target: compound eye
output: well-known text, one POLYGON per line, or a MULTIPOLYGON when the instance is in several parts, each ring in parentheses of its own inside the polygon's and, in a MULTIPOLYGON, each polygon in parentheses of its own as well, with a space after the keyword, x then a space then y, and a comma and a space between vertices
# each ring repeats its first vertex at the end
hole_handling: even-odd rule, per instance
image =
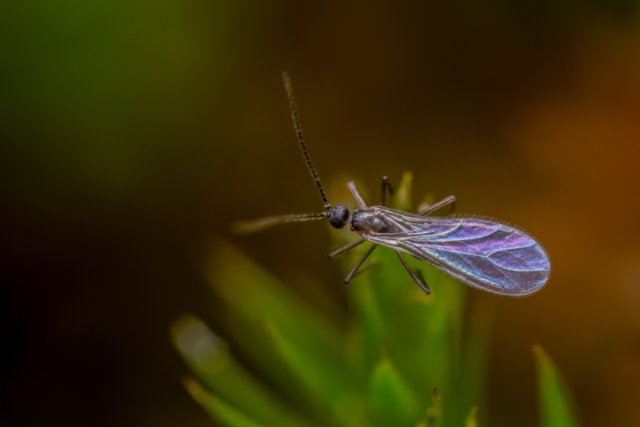
POLYGON ((338 229, 344 227, 348 220, 349 216, 349 210, 343 205, 337 205, 331 209, 329 213, 329 220, 332 226, 338 229))

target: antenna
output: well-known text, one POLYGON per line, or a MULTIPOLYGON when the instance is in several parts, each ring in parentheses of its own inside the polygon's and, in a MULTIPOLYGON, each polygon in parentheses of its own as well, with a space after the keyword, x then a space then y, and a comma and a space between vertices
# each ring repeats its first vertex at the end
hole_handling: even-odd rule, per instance
POLYGON ((300 145, 302 153, 308 169, 319 191, 324 203, 324 208, 328 210, 331 208, 326 195, 321 184, 320 180, 311 160, 305 144, 304 137, 298 114, 293 87, 289 76, 287 72, 283 71, 282 75, 285 88, 289 101, 289 105, 294 126, 294 129, 300 145))

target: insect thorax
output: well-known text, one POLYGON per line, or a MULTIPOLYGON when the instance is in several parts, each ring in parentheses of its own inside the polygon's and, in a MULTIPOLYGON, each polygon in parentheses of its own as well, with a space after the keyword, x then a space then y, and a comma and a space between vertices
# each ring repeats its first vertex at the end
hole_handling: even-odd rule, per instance
POLYGON ((351 230, 362 233, 384 233, 393 231, 392 225, 387 222, 384 217, 373 209, 369 208, 370 209, 359 209, 354 211, 351 221, 351 230))

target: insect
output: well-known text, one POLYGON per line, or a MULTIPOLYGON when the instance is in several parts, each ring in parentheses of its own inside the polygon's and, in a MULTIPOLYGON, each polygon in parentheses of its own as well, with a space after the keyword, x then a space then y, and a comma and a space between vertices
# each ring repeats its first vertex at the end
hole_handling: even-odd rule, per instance
POLYGON ((427 295, 431 292, 420 271, 411 268, 403 255, 408 254, 427 262, 467 285, 496 294, 511 296, 524 296, 535 292, 544 286, 550 275, 550 261, 542 246, 532 237, 515 227, 493 220, 475 217, 456 216, 438 217, 430 214, 448 205, 453 206, 456 197, 450 196, 416 213, 408 213, 385 207, 387 190, 392 195, 394 190, 386 176, 382 178, 380 205, 368 206, 353 181, 346 184, 358 206, 352 213, 345 205, 339 204, 331 206, 307 150, 298 113, 293 87, 287 73, 283 71, 283 79, 288 98, 295 132, 308 169, 324 203, 324 211, 319 213, 274 216, 236 224, 236 232, 254 232, 279 224, 327 219, 332 226, 339 229, 348 225, 360 238, 328 254, 332 258, 365 242, 372 244, 348 274, 343 282, 349 283, 375 249, 380 245, 393 249, 409 275, 427 295))

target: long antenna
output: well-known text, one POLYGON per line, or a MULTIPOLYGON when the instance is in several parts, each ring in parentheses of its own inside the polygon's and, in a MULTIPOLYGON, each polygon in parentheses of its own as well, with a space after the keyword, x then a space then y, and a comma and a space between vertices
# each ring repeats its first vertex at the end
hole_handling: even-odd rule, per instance
POLYGON ((232 225, 231 230, 236 233, 243 234, 258 232, 276 225, 297 222, 305 222, 323 219, 328 217, 327 211, 319 213, 299 214, 274 216, 262 218, 255 220, 237 222, 232 225))
POLYGON ((283 71, 282 75, 289 102, 295 132, 299 142, 304 159, 314 181, 320 193, 324 203, 324 208, 328 210, 331 208, 326 195, 321 184, 320 180, 311 160, 305 145, 304 137, 298 114, 293 87, 289 76, 287 72, 283 71))

